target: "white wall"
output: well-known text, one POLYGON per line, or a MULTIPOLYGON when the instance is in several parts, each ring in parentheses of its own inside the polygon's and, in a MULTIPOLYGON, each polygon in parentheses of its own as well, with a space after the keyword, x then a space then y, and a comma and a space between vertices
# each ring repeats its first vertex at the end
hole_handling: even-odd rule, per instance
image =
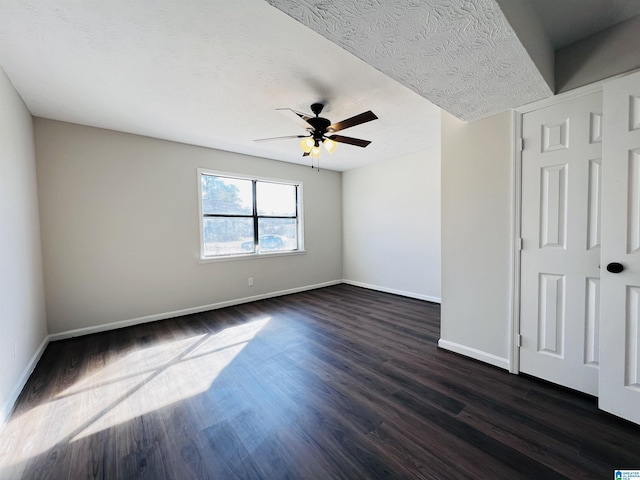
POLYGON ((36 167, 34 150, 32 117, 2 69, 0 68, 0 382, 0 425, 5 421, 18 395, 33 367, 47 334, 45 312, 42 262, 39 223, 38 202, 36 186, 36 167))
POLYGON ((443 111, 442 123, 442 298, 440 346, 504 368, 509 368, 509 344, 511 309, 511 299, 512 163, 512 113, 508 112, 471 123, 464 123, 443 111))
POLYGON ((439 302, 441 294, 440 283, 440 148, 435 148, 349 171, 343 172, 343 218, 344 278, 348 283, 427 300, 439 302))
POLYGON ((84 332, 101 330, 106 324, 172 316, 185 310, 203 308, 274 293, 339 281, 342 277, 341 176, 338 172, 313 170, 307 167, 121 133, 37 118, 34 122, 35 131, 49 331, 53 334, 78 329, 84 332), (305 235, 308 254, 199 264, 199 238, 196 171, 198 167, 304 182, 305 235), (255 285, 248 287, 247 277, 254 277, 255 285))

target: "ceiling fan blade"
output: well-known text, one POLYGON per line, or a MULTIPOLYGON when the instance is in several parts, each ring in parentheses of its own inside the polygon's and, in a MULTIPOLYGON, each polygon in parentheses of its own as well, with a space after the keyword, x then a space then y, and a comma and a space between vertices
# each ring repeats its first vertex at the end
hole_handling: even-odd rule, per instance
POLYGON ((365 140, 349 137, 338 135, 331 135, 326 137, 337 142, 344 143, 356 146, 363 147, 363 148, 369 145, 372 141, 365 140))
POLYGON ((271 137, 272 138, 255 139, 254 142, 261 142, 286 139, 301 138, 305 138, 309 136, 307 135, 289 135, 291 136, 271 137))
POLYGON ((374 120, 379 118, 371 111, 368 111, 349 118, 331 125, 327 129, 328 132, 335 132, 361 124, 374 120))
POLYGON ((310 152, 304 152, 302 156, 305 157, 310 155, 310 152))
POLYGON ((297 116, 296 120, 300 123, 303 128, 313 128, 313 126, 308 123, 308 120, 315 117, 312 115, 306 114, 302 112, 297 111, 290 108, 278 108, 275 110, 285 113, 292 113, 297 116))

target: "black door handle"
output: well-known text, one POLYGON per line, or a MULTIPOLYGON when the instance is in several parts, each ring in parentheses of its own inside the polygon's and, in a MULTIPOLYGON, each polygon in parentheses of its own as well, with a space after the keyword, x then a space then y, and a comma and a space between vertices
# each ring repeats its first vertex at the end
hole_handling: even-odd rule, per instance
POLYGON ((625 267, 621 264, 616 262, 613 262, 608 264, 606 268, 608 272, 615 273, 619 273, 623 271, 625 267))

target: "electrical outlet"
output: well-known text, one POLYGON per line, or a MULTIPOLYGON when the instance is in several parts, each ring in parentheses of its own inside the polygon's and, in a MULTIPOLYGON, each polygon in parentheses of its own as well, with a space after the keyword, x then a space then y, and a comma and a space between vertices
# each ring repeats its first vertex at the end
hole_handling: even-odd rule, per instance
POLYGON ((248 284, 249 286, 253 286, 254 284, 254 279, 253 277, 249 277, 248 280, 248 284))
POLYGON ((13 357, 15 361, 17 358, 17 351, 18 347, 17 340, 14 339, 13 344, 13 357))

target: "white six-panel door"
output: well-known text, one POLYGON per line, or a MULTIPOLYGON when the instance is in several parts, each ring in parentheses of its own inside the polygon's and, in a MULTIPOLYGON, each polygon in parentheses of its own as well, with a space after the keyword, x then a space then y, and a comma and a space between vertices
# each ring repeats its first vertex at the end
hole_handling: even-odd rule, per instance
POLYGON ((522 234, 523 248, 521 254, 520 371, 593 395, 598 395, 600 273, 600 207, 601 201, 602 93, 600 92, 560 103, 523 115, 522 192, 522 234))
POLYGON ((604 87, 604 116, 605 120, 603 155, 602 258, 600 354, 599 403, 600 408, 640 424, 640 72, 607 83, 604 87), (610 273, 605 267, 611 263, 620 263, 625 269, 619 273, 610 273))

